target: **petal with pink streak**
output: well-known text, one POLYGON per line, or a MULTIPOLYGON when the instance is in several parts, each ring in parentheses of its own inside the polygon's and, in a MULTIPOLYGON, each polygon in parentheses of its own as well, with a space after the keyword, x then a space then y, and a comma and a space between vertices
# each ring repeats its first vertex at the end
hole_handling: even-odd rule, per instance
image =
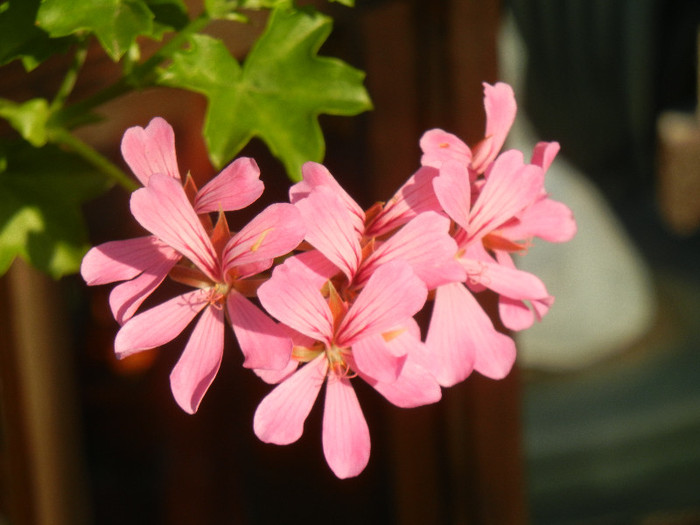
POLYGON ((340 269, 325 257, 320 251, 314 249, 300 253, 294 256, 287 258, 283 264, 291 266, 298 265, 303 266, 306 273, 315 280, 315 284, 319 289, 330 279, 340 273, 340 269))
POLYGON ((533 154, 531 159, 531 163, 540 166, 546 173, 560 150, 560 144, 556 142, 538 142, 533 149, 533 154))
POLYGON ((361 259, 360 234, 356 227, 354 217, 343 205, 338 195, 328 188, 322 186, 317 188, 305 198, 299 201, 295 205, 302 214, 306 227, 306 240, 341 270, 351 280, 357 269, 361 259))
POLYGON ((215 177, 202 187, 196 195, 194 205, 195 211, 199 214, 210 212, 229 211, 238 210, 246 207, 258 199, 264 190, 264 185, 260 178, 260 170, 254 159, 241 156, 226 167, 215 177))
POLYGON ((313 406, 325 379, 328 366, 325 354, 322 354, 298 370, 272 390, 259 404, 254 415, 254 431, 257 437, 264 442, 282 445, 290 444, 298 440, 302 436, 304 423, 313 406))
POLYGON ((333 317, 329 306, 318 287, 315 275, 301 265, 289 265, 283 264, 275 268, 270 279, 261 285, 257 292, 258 297, 265 310, 278 320, 283 323, 315 340, 326 342, 330 342, 333 332, 333 317))
POLYGON ((253 369, 253 372, 264 381, 269 384, 278 384, 289 377, 297 370, 299 363, 295 359, 290 359, 287 365, 283 368, 279 370, 257 369, 253 369))
POLYGON ((289 194, 291 203, 295 204, 299 201, 309 196, 309 194, 319 187, 326 187, 339 197, 345 208, 354 216, 353 221, 358 232, 362 231, 364 223, 365 217, 364 211, 336 180, 325 166, 319 163, 308 161, 302 167, 302 172, 303 180, 293 185, 290 189, 289 194))
POLYGON ((500 82, 492 86, 486 83, 483 84, 484 90, 484 104, 486 115, 486 124, 485 137, 490 138, 486 151, 476 154, 472 162, 472 167, 476 172, 480 173, 496 158, 504 143, 517 114, 517 106, 512 88, 507 84, 500 82))
POLYGON ((518 216, 518 221, 514 224, 503 229, 505 235, 513 239, 525 239, 536 236, 550 242, 566 242, 572 239, 577 231, 577 225, 572 212, 570 208, 562 203, 548 198, 544 198, 537 201, 532 205, 523 210, 518 216))
POLYGON ((267 207, 230 239, 223 251, 224 270, 227 270, 235 266, 244 265, 285 255, 295 249, 304 238, 305 231, 304 222, 297 208, 293 204, 277 203, 267 207))
POLYGON ((388 331, 402 325, 423 307, 427 297, 427 287, 416 275, 408 263, 402 260, 396 260, 383 265, 376 269, 349 309, 337 331, 336 341, 339 346, 352 346, 358 339, 388 331))
POLYGON ((513 331, 520 331, 531 327, 535 319, 535 314, 523 301, 501 296, 498 303, 499 315, 505 327, 513 331))
POLYGON ((422 212, 431 211, 442 213, 442 209, 433 189, 433 181, 440 172, 435 167, 423 166, 416 171, 401 187, 392 198, 387 201, 382 210, 366 228, 365 233, 366 237, 380 236, 398 228, 406 223, 422 212))
POLYGON ((456 136, 441 129, 432 129, 425 132, 422 136, 419 142, 423 154, 421 160, 422 166, 430 166, 439 168, 444 161, 449 160, 456 161, 466 166, 471 163, 472 153, 468 146, 460 139, 456 136))
POLYGON ((441 399, 441 388, 437 381, 430 372, 413 361, 409 359, 404 366, 399 377, 394 382, 383 382, 363 377, 368 383, 391 403, 402 408, 410 408, 435 403, 441 399))
POLYGON ((478 238, 506 223, 527 206, 535 202, 542 190, 544 178, 544 173, 539 166, 523 164, 522 153, 516 150, 509 150, 498 157, 490 170, 485 183, 474 204, 470 213, 470 222, 468 231, 470 238, 478 238))
POLYGON ((292 341, 284 330, 253 303, 238 292, 232 289, 227 298, 227 307, 230 321, 240 347, 245 358, 243 366, 247 368, 280 370, 286 366, 291 358, 292 346, 292 341))
POLYGON ((448 218, 433 212, 426 212, 420 214, 379 245, 371 255, 364 260, 355 280, 356 284, 361 285, 373 274, 376 268, 393 260, 403 260, 409 263, 415 273, 426 285, 430 289, 449 282, 464 281, 466 274, 456 258, 458 247, 456 242, 449 234, 450 222, 448 218))
POLYGON ((177 180, 181 180, 176 157, 174 130, 164 119, 155 116, 145 128, 137 126, 127 129, 122 138, 121 147, 122 156, 138 179, 144 186, 148 185, 150 176, 157 173, 169 176, 177 180))
POLYGON ((352 385, 347 378, 336 376, 329 376, 327 383, 324 410, 322 436, 324 455, 329 466, 336 476, 343 479, 359 475, 365 468, 369 460, 371 444, 368 427, 352 385))
POLYGON ((173 268, 180 258, 179 254, 173 251, 174 257, 170 258, 163 258, 158 265, 154 266, 143 272, 140 276, 116 286, 111 292, 109 298, 109 302, 111 310, 115 319, 119 324, 123 324, 134 315, 136 311, 146 298, 160 285, 167 275, 169 271, 173 268))
POLYGON ((466 230, 468 230, 469 225, 469 213, 471 205, 471 187, 468 172, 466 166, 453 162, 446 162, 440 170, 440 175, 433 180, 433 188, 442 208, 453 221, 466 230))
POLYGON ((353 344, 352 349, 352 353, 358 372, 373 378, 378 381, 385 382, 391 382, 396 380, 399 376, 406 360, 406 355, 398 356, 394 355, 381 334, 376 334, 360 339, 353 344))
POLYGON ((471 279, 500 294, 515 299, 537 299, 550 296, 549 295, 543 282, 533 274, 513 267, 508 267, 503 264, 463 259, 462 263, 471 279))
POLYGON ((173 179, 163 175, 155 174, 150 178, 148 186, 135 191, 131 197, 131 211, 138 222, 165 243, 184 255, 213 280, 218 281, 219 269, 217 255, 206 232, 188 199, 181 184, 173 179))
POLYGON ((81 275, 88 285, 99 285, 118 281, 131 279, 147 269, 160 264, 163 259, 172 259, 179 256, 174 250, 153 236, 135 238, 104 243, 90 249, 83 259, 81 265, 81 275))
POLYGON ((222 309, 209 305, 203 312, 195 327, 181 356, 170 374, 170 384, 173 395, 179 406, 187 413, 194 414, 197 410, 203 397, 217 374, 222 359, 224 343, 224 314, 222 309))
POLYGON ((199 289, 176 297, 165 302, 133 317, 123 325, 116 335, 114 346, 116 355, 120 359, 141 351, 158 347, 174 339, 209 302, 210 291, 205 289, 199 289))

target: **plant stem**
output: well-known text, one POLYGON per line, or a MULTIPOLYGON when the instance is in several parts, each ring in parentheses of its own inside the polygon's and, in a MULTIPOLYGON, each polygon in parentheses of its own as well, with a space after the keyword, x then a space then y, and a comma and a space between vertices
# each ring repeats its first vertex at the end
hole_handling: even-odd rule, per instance
POLYGON ((62 107, 75 86, 79 73, 87 57, 87 41, 83 41, 79 45, 75 53, 72 64, 63 79, 50 106, 51 112, 56 111, 62 107))
POLYGON ((53 142, 66 146, 96 168, 106 175, 113 181, 129 192, 138 189, 139 185, 122 170, 108 159, 93 148, 76 137, 67 130, 62 128, 52 129, 51 137, 53 142))

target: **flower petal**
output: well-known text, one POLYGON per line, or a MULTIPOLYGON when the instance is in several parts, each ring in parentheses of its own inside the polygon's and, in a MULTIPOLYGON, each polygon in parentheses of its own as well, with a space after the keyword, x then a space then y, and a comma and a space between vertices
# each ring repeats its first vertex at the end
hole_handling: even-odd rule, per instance
POLYGON ((333 318, 330 309, 317 284, 318 280, 315 275, 301 265, 295 264, 291 265, 283 264, 274 269, 271 278, 260 286, 257 292, 258 297, 265 309, 279 321, 308 336, 315 340, 326 342, 330 342, 333 332, 333 318))
POLYGON ((292 204, 278 203, 267 207, 231 238, 224 249, 223 255, 224 267, 227 270, 235 266, 244 265, 285 255, 296 248, 303 239, 305 232, 304 222, 298 210, 292 204))
POLYGON ((364 260, 355 280, 355 284, 360 285, 366 281, 376 268, 393 260, 403 260, 409 263, 416 275, 431 289, 443 284, 456 281, 460 282, 465 279, 465 272, 456 258, 458 247, 456 242, 449 234, 450 222, 448 218, 433 212, 425 212, 414 218, 377 247, 373 253, 364 260))
POLYGON ((432 129, 425 132, 419 141, 421 149, 423 153, 421 160, 422 166, 430 166, 439 168, 444 161, 451 160, 455 161, 466 166, 471 163, 472 153, 468 146, 460 139, 456 136, 441 129, 432 129))
POLYGON ((180 183, 166 176, 155 174, 150 178, 148 186, 135 191, 131 197, 131 211, 138 222, 165 243, 184 255, 213 280, 217 281, 220 272, 216 253, 206 232, 190 203, 180 183))
POLYGON ((388 331, 402 325, 423 307, 427 297, 427 289, 424 283, 417 277, 408 263, 402 260, 396 260, 383 265, 376 269, 345 315, 337 332, 336 341, 340 346, 352 346, 358 339, 388 331))
POLYGON ((394 355, 389 348, 386 342, 381 334, 375 334, 370 336, 360 339, 352 345, 352 353, 354 360, 358 372, 382 382, 391 382, 396 380, 399 376, 406 360, 406 355, 398 356, 394 355))
POLYGON ((469 216, 471 204, 471 188, 469 176, 466 166, 450 161, 444 163, 440 171, 440 175, 433 180, 433 187, 437 198, 442 208, 453 221, 466 230, 469 228, 469 216))
POLYGON ((135 316, 125 323, 116 335, 115 342, 115 353, 119 359, 140 351, 158 347, 172 340, 179 335, 197 314, 208 304, 209 290, 199 289, 176 297, 135 316))
POLYGON ((516 214, 535 201, 542 191, 544 179, 544 173, 539 166, 523 164, 522 153, 516 150, 510 150, 498 156, 489 172, 485 183, 471 210, 468 232, 471 238, 479 238, 513 218, 516 214))
POLYGON ((503 145, 517 113, 517 107, 513 90, 508 84, 500 82, 492 86, 486 83, 483 84, 484 90, 484 104, 486 115, 486 124, 485 137, 489 139, 486 149, 476 154, 472 160, 472 168, 478 173, 483 172, 486 168, 497 156, 503 145))
POLYGON ((239 210, 248 206, 260 197, 264 189, 264 184, 259 179, 261 171, 253 158, 242 157, 235 160, 221 171, 218 175, 205 184, 196 195, 194 205, 195 211, 199 214, 211 212, 239 210))
POLYGON ((431 211, 442 213, 442 209, 433 189, 432 181, 437 177, 440 172, 435 167, 423 166, 416 171, 401 187, 392 198, 387 201, 382 210, 366 228, 365 233, 366 237, 381 236, 403 225, 422 212, 431 211))
POLYGON ((258 438, 264 442, 282 445, 293 443, 302 435, 304 423, 314 404, 321 387, 325 380, 328 365, 324 353, 298 370, 271 391, 259 404, 254 415, 254 431, 258 438))
POLYGON ((322 438, 324 454, 328 464, 337 477, 343 479, 359 475, 365 468, 369 460, 371 446, 368 426, 360 407, 357 397, 349 380, 344 377, 332 376, 328 378, 324 408, 322 438))
POLYGON ((306 240, 341 270, 351 280, 357 270, 362 257, 360 243, 360 234, 357 229, 355 217, 343 204, 342 200, 329 188, 322 186, 317 188, 306 197, 295 204, 301 213, 306 226, 306 240))
POLYGON ((121 147, 122 156, 138 179, 144 186, 148 185, 150 176, 155 173, 166 175, 177 180, 181 179, 177 163, 173 128, 163 119, 155 116, 145 128, 137 126, 127 129, 122 138, 121 147))
POLYGON ((176 263, 180 260, 180 255, 173 251, 173 257, 169 258, 163 258, 158 265, 150 268, 143 272, 140 276, 116 286, 111 292, 109 298, 109 302, 111 310, 115 319, 119 324, 123 324, 134 315, 136 311, 143 302, 162 282, 176 263))
POLYGON ((531 163, 540 166, 546 173, 560 149, 559 143, 555 142, 538 142, 533 149, 533 154, 531 159, 531 163))
POLYGON ((382 382, 361 376, 390 402, 395 405, 402 408, 411 408, 438 402, 441 398, 441 389, 439 384, 430 372, 413 361, 409 359, 403 366, 400 376, 392 382, 382 382))
POLYGON ((81 263, 81 275, 88 285, 99 285, 119 281, 131 279, 146 270, 160 264, 163 259, 173 259, 176 255, 175 251, 152 235, 131 239, 107 242, 90 249, 84 257, 81 263))
POLYGON ((295 204, 299 201, 307 197, 312 192, 319 187, 325 187, 333 192, 340 200, 345 208, 354 216, 353 221, 358 232, 362 231, 365 219, 365 215, 363 210, 335 179, 326 167, 318 163, 309 161, 302 166, 302 170, 303 180, 293 185, 290 189, 289 194, 291 203, 295 204))
POLYGON ((232 289, 227 298, 227 307, 230 321, 242 352, 245 358, 243 366, 249 368, 278 370, 284 368, 288 363, 291 357, 292 347, 292 341, 283 329, 255 305, 241 294, 232 289))
POLYGON ((203 312, 195 327, 181 356, 170 374, 170 384, 173 395, 179 406, 187 413, 194 414, 197 410, 203 397, 217 374, 222 359, 224 343, 224 314, 222 309, 209 305, 203 312))

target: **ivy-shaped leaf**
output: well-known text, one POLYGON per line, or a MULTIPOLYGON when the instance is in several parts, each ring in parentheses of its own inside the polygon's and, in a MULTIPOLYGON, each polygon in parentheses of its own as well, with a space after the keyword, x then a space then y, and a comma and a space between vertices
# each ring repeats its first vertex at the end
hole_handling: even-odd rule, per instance
POLYGON ((108 185, 107 180, 79 158, 50 145, 37 149, 24 142, 0 144, 0 275, 4 273, 16 256, 21 257, 40 270, 56 278, 78 271, 83 254, 89 249, 80 204, 106 191, 108 185))
POLYGON ((138 35, 152 35, 154 14, 143 0, 42 0, 37 16, 37 25, 48 32, 51 37, 61 37, 85 31, 94 33, 105 51, 114 61, 118 61, 134 42, 138 35))
POLYGON ((73 38, 51 39, 47 33, 36 26, 35 21, 40 0, 12 0, 6 3, 0 4, 0 65, 6 64, 16 59, 21 59, 26 70, 32 70, 44 60, 53 54, 66 51, 73 38))
POLYGON ((12 126, 26 140, 36 147, 44 146, 47 140, 47 132, 46 125, 50 114, 49 105, 46 99, 36 98, 20 104, 4 99, 0 99, 0 116, 6 119, 12 126))
POLYGON ((170 67, 161 74, 161 82, 166 85, 187 89, 204 94, 209 100, 204 131, 212 162, 219 168, 230 160, 255 136, 259 136, 283 163, 291 179, 298 180, 301 174, 300 167, 306 160, 322 161, 326 147, 318 120, 318 114, 353 115, 371 109, 371 102, 363 85, 364 73, 335 58, 317 56, 317 52, 331 31, 331 19, 311 9, 278 8, 272 12, 265 31, 257 41, 242 66, 234 59, 221 41, 202 35, 193 35, 189 49, 176 54, 170 67))

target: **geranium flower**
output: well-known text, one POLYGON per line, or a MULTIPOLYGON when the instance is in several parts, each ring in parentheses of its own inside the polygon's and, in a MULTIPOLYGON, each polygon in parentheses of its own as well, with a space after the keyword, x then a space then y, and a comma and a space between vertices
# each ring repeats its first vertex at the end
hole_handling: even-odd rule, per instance
POLYGON ((135 191, 131 198, 131 211, 137 221, 157 238, 158 245, 167 246, 183 258, 170 272, 171 276, 195 289, 142 312, 125 322, 115 338, 115 352, 120 358, 165 344, 179 335, 198 313, 202 312, 182 355, 170 376, 173 395, 183 410, 194 414, 218 370, 223 350, 224 318, 229 318, 245 358, 244 366, 255 368, 283 368, 289 361, 292 345, 290 340, 278 326, 245 296, 255 294, 249 278, 270 267, 274 258, 292 251, 303 238, 304 228, 299 212, 290 204, 275 204, 268 207, 237 233, 231 236, 222 213, 210 238, 180 183, 168 175, 152 174, 146 187, 135 191))
MULTIPOLYGON (((107 242, 91 249, 84 258, 81 265, 81 273, 88 285, 98 285, 121 281, 127 281, 114 288, 110 294, 110 306, 114 317, 121 325, 132 317, 142 303, 161 283, 168 273, 181 258, 180 254, 153 236, 134 239, 107 242)), ((204 222, 210 222, 206 213, 238 210, 246 207, 259 198, 265 186, 259 179, 260 171, 254 160, 249 158, 238 158, 198 191, 191 177, 187 177, 186 185, 196 212, 203 215, 204 222)), ((156 116, 145 129, 137 126, 128 129, 124 134, 121 145, 122 155, 136 177, 143 185, 147 185, 152 174, 166 175, 182 184, 182 180, 177 163, 173 128, 162 118, 156 116)))
POLYGON ((277 319, 300 334, 294 349, 294 365, 286 371, 281 383, 262 400, 255 413, 254 428, 256 434, 262 441, 282 445, 294 442, 302 435, 304 423, 313 406, 322 386, 326 385, 322 437, 324 455, 332 471, 340 478, 356 476, 366 467, 370 452, 369 431, 351 382, 355 375, 365 380, 397 406, 410 407, 435 402, 441 397, 440 387, 420 363, 424 350, 411 317, 422 308, 427 296, 427 288, 405 261, 396 260, 377 268, 357 295, 342 295, 328 280, 322 289, 323 278, 294 257, 274 269, 270 280, 260 286, 258 296, 264 308, 277 319), (304 363, 296 372, 296 363, 304 363))

